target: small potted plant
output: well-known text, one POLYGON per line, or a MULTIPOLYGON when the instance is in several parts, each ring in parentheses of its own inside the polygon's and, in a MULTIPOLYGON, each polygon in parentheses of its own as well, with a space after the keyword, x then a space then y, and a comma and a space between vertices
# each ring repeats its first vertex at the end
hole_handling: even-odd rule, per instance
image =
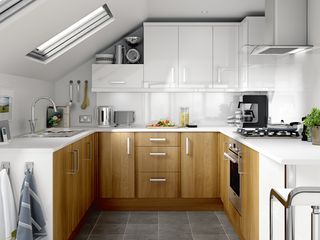
POLYGON ((312 144, 315 145, 320 145, 320 109, 318 108, 313 108, 310 114, 307 115, 304 121, 304 124, 307 128, 307 134, 309 138, 311 135, 312 144))

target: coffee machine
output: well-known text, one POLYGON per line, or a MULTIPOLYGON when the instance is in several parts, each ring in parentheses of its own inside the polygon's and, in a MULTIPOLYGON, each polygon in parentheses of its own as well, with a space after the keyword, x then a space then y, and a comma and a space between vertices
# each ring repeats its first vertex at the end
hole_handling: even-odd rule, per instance
POLYGON ((240 100, 238 104, 238 108, 239 110, 236 118, 237 126, 240 128, 266 128, 268 124, 268 97, 265 95, 244 95, 240 97, 240 100))

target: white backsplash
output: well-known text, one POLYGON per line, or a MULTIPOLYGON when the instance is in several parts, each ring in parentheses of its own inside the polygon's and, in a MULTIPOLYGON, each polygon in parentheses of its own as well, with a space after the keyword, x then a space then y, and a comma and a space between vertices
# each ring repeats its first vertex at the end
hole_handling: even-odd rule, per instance
POLYGON ((115 110, 132 110, 136 112, 136 120, 135 124, 140 125, 144 125, 152 121, 155 121, 161 119, 169 119, 179 124, 179 117, 180 107, 189 107, 190 115, 190 122, 202 125, 225 125, 227 116, 231 115, 236 109, 239 97, 239 94, 231 93, 97 93, 97 105, 109 105, 114 106, 115 110))

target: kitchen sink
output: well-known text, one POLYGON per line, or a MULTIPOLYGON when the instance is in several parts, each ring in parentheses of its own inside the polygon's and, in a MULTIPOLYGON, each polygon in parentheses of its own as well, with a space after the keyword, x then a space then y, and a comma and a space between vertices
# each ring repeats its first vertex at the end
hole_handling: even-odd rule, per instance
POLYGON ((47 138, 64 137, 71 137, 76 135, 84 131, 85 130, 79 129, 75 129, 57 128, 51 128, 53 129, 48 129, 32 134, 31 133, 23 136, 24 137, 40 137, 47 138))

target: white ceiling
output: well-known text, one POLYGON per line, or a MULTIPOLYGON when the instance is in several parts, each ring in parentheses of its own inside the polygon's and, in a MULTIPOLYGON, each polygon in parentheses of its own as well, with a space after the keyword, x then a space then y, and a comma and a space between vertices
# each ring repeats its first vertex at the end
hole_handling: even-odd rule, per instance
POLYGON ((122 36, 135 28, 140 24, 147 19, 159 19, 166 20, 171 19, 195 21, 207 19, 240 19, 248 15, 264 13, 264 0, 66 0, 38 0, 26 9, 17 14, 0 25, 0 72, 10 74, 17 75, 46 80, 56 80, 91 58, 95 54, 111 44, 122 36), (115 17, 115 21, 102 30, 97 33, 53 61, 45 65, 31 60, 24 56, 29 52, 50 38, 100 6, 106 1, 115 17), (208 11, 203 13, 200 11, 208 11))

